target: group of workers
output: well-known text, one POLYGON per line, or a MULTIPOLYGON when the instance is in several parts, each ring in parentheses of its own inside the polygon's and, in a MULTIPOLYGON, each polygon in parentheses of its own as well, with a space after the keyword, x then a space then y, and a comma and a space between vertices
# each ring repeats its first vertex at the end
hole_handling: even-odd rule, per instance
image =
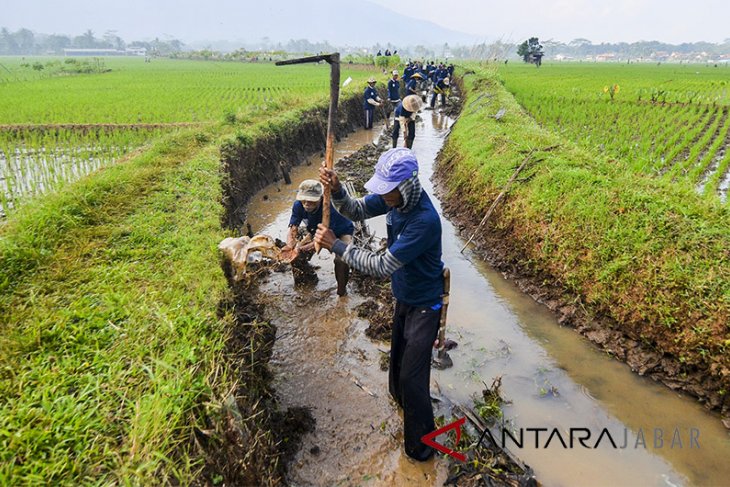
MULTIPOLYGON (((441 105, 445 106, 454 67, 428 62, 425 66, 419 62, 409 62, 405 67, 403 73, 403 88, 401 88, 398 71, 394 70, 387 84, 387 109, 384 114, 387 118, 393 110, 394 120, 392 132, 392 148, 396 147, 402 126, 404 133, 404 144, 408 149, 412 148, 415 135, 415 125, 416 115, 426 98, 420 94, 430 89, 432 93, 430 103, 431 109, 435 108, 437 97, 441 96, 441 105)), ((365 116, 365 129, 371 129, 373 125, 375 107, 382 107, 385 102, 379 95, 375 87, 377 80, 371 76, 363 95, 363 105, 365 116)))
MULTIPOLYGON (((285 248, 296 258, 310 259, 314 253, 315 243, 335 254, 334 269, 338 296, 346 296, 350 267, 378 278, 390 278, 395 307, 393 318, 389 367, 389 392, 403 412, 405 453, 412 459, 424 462, 433 456, 434 449, 422 442, 422 438, 436 429, 429 390, 432 348, 439 345, 437 336, 443 305, 444 290, 440 216, 419 181, 419 164, 412 148, 415 135, 415 119, 423 104, 419 91, 430 85, 434 92, 431 105, 435 104, 436 94, 441 94, 443 105, 454 66, 408 63, 403 74, 404 88, 402 92, 398 72, 394 70, 387 84, 387 102, 394 108, 393 147, 380 156, 370 179, 365 185, 370 194, 361 198, 354 198, 340 182, 337 173, 323 165, 320 169, 319 180, 309 179, 300 184, 292 209, 285 248), (354 221, 361 221, 386 214, 387 248, 383 254, 353 243, 354 221), (331 191, 329 228, 322 224, 325 187, 331 191), (299 228, 303 223, 313 240, 298 241, 299 228), (396 147, 402 125, 404 132, 405 147, 396 147)), ((365 120, 366 128, 372 128, 374 109, 385 103, 375 88, 376 80, 371 77, 364 94, 365 120)))

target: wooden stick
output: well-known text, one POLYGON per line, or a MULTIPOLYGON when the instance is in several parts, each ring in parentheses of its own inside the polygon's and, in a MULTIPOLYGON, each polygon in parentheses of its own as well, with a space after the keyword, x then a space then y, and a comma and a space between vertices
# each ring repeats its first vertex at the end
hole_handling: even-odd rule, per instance
MULTIPOLYGON (((339 53, 330 54, 331 75, 330 84, 330 103, 329 107, 326 146, 325 157, 325 167, 330 170, 333 170, 334 160, 334 142, 336 123, 337 108, 339 93, 340 72, 339 53)), ((324 189, 323 201, 322 224, 329 229, 330 221, 330 212, 331 190, 328 184, 324 189)), ((315 242, 315 249, 318 254, 321 249, 320 245, 315 242)))
POLYGON ((493 212, 499 203, 504 197, 519 173, 527 164, 529 162, 534 151, 533 148, 528 154, 521 164, 513 174, 506 184, 501 193, 496 198, 479 224, 469 239, 459 252, 462 253, 471 242, 481 228, 486 222, 493 212))

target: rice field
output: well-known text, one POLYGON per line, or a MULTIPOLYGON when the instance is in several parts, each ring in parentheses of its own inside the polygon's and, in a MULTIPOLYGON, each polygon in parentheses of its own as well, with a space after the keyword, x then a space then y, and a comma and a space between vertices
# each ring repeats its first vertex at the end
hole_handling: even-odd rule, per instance
POLYGON ((536 69, 532 66, 511 65, 500 68, 500 75, 506 87, 537 121, 583 147, 615 159, 620 169, 666 178, 678 184, 690 184, 701 194, 726 201, 730 179, 730 68, 698 65, 562 64, 555 63, 536 69))
MULTIPOLYGON (((31 196, 60 188, 64 183, 111 164, 130 151, 182 126, 203 126, 219 123, 244 125, 275 115, 292 107, 311 104, 327 96, 329 88, 329 70, 325 66, 307 65, 277 67, 270 63, 242 63, 157 59, 147 62, 142 58, 87 58, 70 61, 66 58, 0 57, 0 219, 31 196), (94 72, 70 72, 71 68, 79 71, 90 67, 94 72)), ((357 81, 365 80, 371 73, 343 66, 343 80, 350 76, 357 81)), ((360 89, 361 83, 353 83, 352 89, 360 89)))
POLYGON ((0 62, 10 71, 5 78, 11 80, 0 84, 0 124, 53 123, 75 124, 106 123, 128 124, 147 123, 207 122, 220 120, 225 113, 232 110, 243 116, 262 110, 276 110, 303 98, 315 97, 327 92, 329 71, 319 66, 307 65, 284 68, 268 63, 261 64, 154 59, 146 64, 143 58, 104 58, 104 65, 110 72, 72 75, 62 75, 28 80, 12 81, 11 73, 23 73, 27 71, 20 58, 2 58, 0 62))

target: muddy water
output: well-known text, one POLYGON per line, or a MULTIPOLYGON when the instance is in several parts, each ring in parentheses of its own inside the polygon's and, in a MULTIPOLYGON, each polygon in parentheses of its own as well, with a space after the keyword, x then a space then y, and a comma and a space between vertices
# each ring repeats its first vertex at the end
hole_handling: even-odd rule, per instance
POLYGON ((11 210, 18 199, 44 193, 65 182, 75 181, 85 175, 97 170, 103 166, 111 164, 130 149, 110 147, 100 148, 87 147, 74 150, 64 150, 60 149, 50 150, 17 150, 8 158, 0 149, 0 217, 4 216, 7 211, 11 210))
MULTIPOLYGON (((460 346, 450 353, 456 365, 448 371, 433 371, 432 380, 452 400, 465 403, 495 376, 502 376, 503 394, 513 402, 504 409, 509 427, 518 433, 522 427, 524 442, 521 449, 508 440, 509 449, 535 469, 538 479, 546 485, 727 485, 730 474, 730 438, 716 417, 707 413, 690 398, 683 398, 664 387, 632 374, 628 368, 603 354, 573 331, 559 326, 553 315, 472 255, 458 253, 463 244, 449 221, 443 220, 444 261, 452 270, 452 294, 449 312, 449 334, 460 346), (546 449, 547 438, 555 428, 569 446, 571 428, 587 428, 592 436, 584 444, 594 447, 604 428, 616 444, 615 449, 605 433, 596 448, 585 448, 576 439, 585 434, 575 429, 573 449, 564 447, 555 435, 546 449), (546 428, 538 434, 526 428, 546 428)), ((416 465, 401 455, 401 419, 386 392, 387 373, 378 369, 379 356, 388 345, 372 343, 362 335, 366 325, 352 311, 361 300, 356 294, 340 300, 336 297, 331 258, 324 254, 313 258, 321 280, 314 289, 294 289, 290 273, 272 274, 261 287, 268 299, 270 317, 279 329, 273 360, 278 378, 277 388, 285 406, 310 406, 317 421, 317 430, 308 436, 292 467, 291 482, 301 485, 441 485, 446 477, 443 459, 416 465)), ((266 188, 254 198, 248 212, 253 229, 283 238, 297 181, 316 176, 320 157, 313 158, 311 166, 302 165, 291 175, 295 185, 266 188)), ((432 195, 432 164, 452 120, 424 111, 414 147, 421 165, 423 186, 432 195)), ((375 131, 351 135, 338 150, 338 157, 373 139, 375 131)), ((370 225, 383 235, 383 219, 370 225)))

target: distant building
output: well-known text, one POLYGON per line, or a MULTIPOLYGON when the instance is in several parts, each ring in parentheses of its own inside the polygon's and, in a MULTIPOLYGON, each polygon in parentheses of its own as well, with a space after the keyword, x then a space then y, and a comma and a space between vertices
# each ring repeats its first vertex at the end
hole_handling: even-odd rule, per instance
POLYGON ((616 55, 613 53, 602 53, 604 54, 599 54, 595 56, 595 60, 601 62, 612 61, 616 60, 616 55))
POLYGON ((147 54, 147 48, 142 47, 140 48, 129 48, 125 49, 126 55, 141 56, 146 56, 147 54))
POLYGON ((131 48, 123 50, 111 49, 103 49, 93 48, 89 49, 79 48, 68 48, 64 50, 64 56, 82 57, 85 56, 104 57, 109 56, 146 56, 147 48, 131 48))

